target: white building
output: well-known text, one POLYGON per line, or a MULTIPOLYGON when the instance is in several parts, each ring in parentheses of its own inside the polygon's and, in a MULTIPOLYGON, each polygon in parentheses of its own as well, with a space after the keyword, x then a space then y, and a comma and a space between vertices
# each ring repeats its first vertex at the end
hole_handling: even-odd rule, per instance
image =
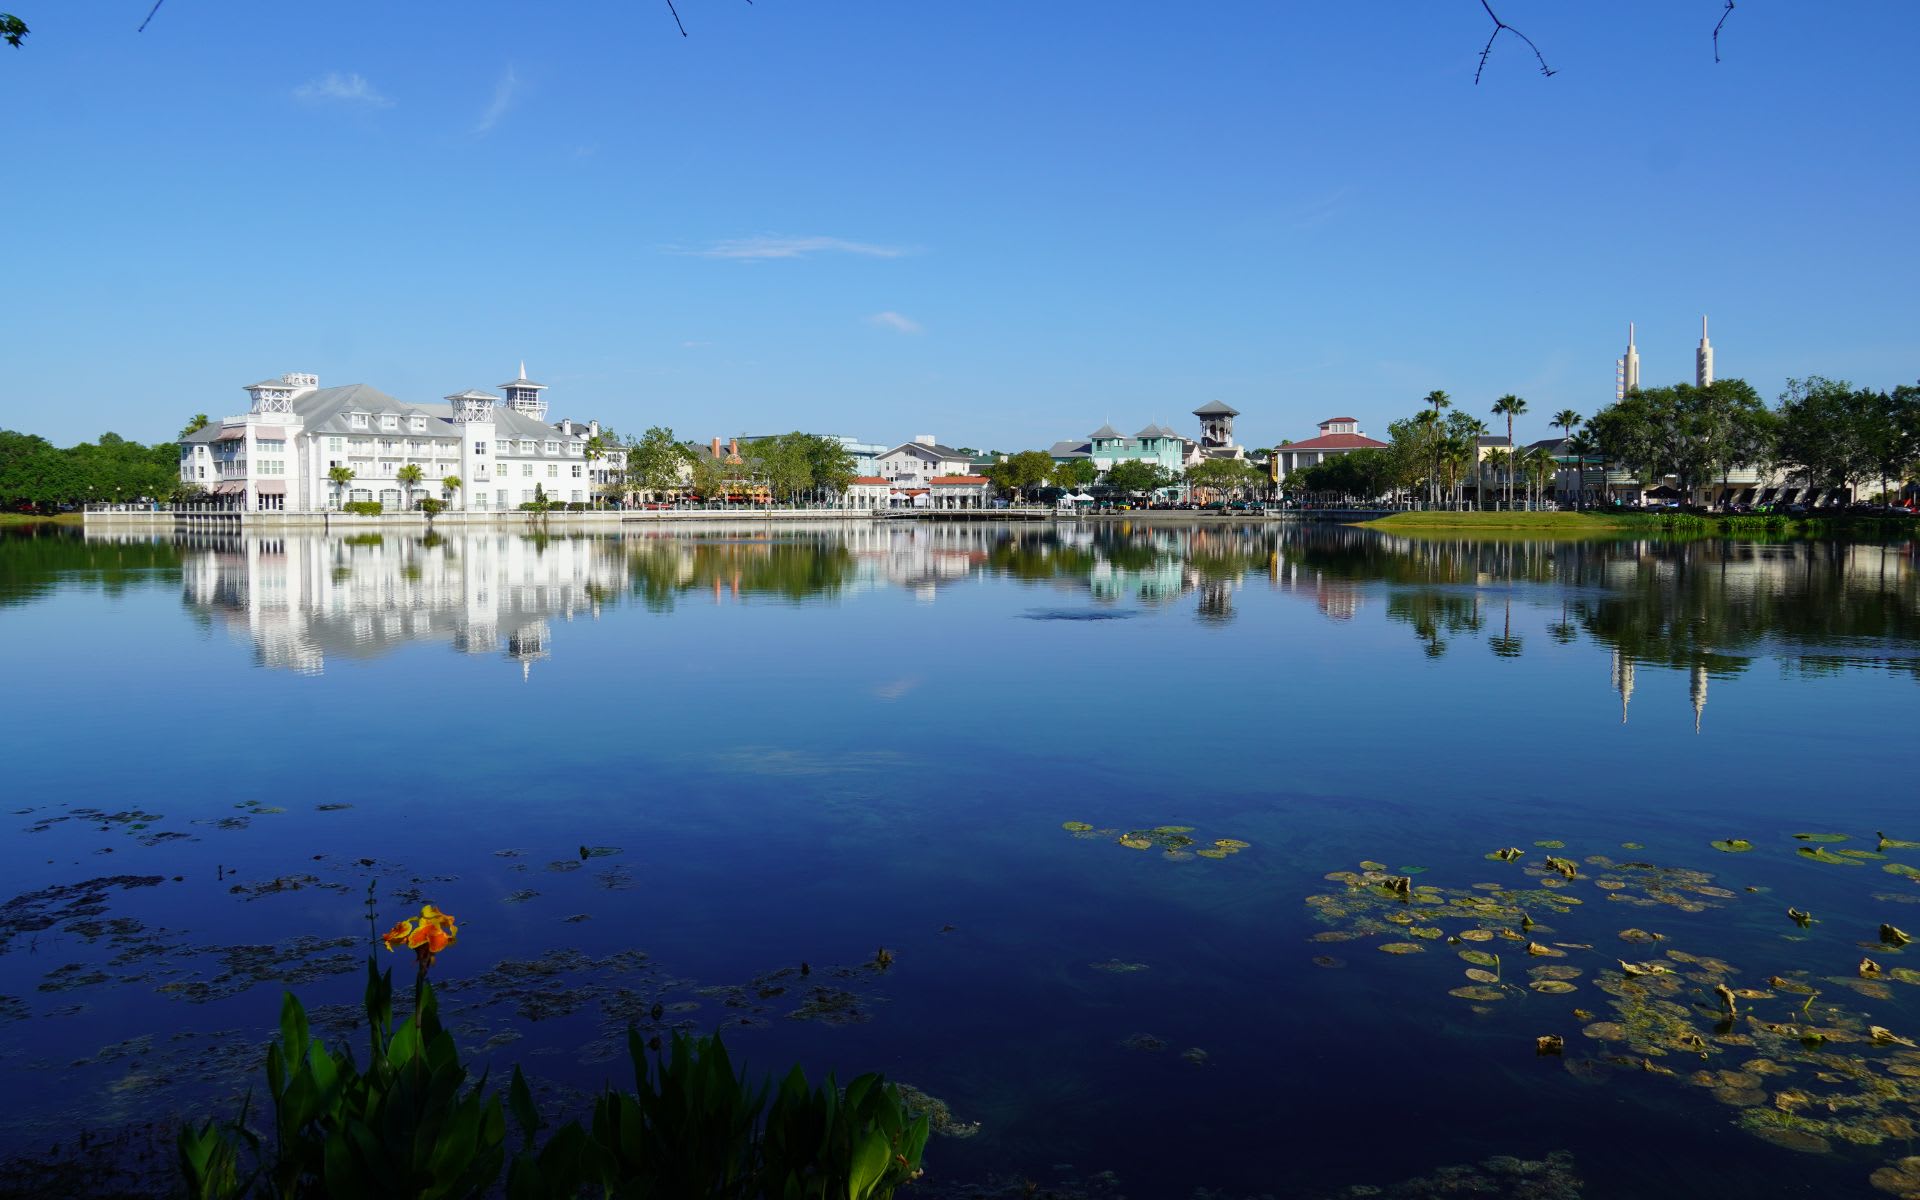
POLYGON ((545 385, 527 379, 523 364, 519 377, 501 385, 506 398, 478 390, 461 391, 432 404, 402 401, 361 383, 321 389, 315 374, 291 373, 248 386, 249 411, 223 419, 181 439, 180 479, 204 486, 214 502, 245 511, 321 512, 352 501, 377 501, 390 511, 410 508, 422 497, 438 497, 455 510, 510 510, 541 495, 557 503, 588 502, 593 496, 594 476, 584 450, 589 439, 599 435, 598 423, 546 422, 545 385), (419 468, 421 480, 409 488, 399 477, 408 465, 419 468), (343 485, 331 481, 334 468, 346 468, 353 477, 343 485))
POLYGON ((1294 472, 1321 464, 1333 458, 1359 450, 1386 448, 1388 443, 1368 437, 1360 431, 1357 419, 1347 416, 1328 418, 1318 424, 1319 436, 1298 442, 1282 444, 1273 450, 1271 475, 1275 481, 1284 481, 1294 472))
POLYGON ((898 488, 929 487, 938 476, 968 476, 972 470, 972 457, 968 452, 941 445, 933 435, 920 435, 879 456, 879 475, 898 488))

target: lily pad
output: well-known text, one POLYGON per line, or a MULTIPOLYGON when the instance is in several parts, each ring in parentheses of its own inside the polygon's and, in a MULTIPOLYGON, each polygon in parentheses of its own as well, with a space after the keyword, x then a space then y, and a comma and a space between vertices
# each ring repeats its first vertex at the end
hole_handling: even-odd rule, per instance
POLYGON ((1745 839, 1731 838, 1714 841, 1710 844, 1716 849, 1728 853, 1745 853, 1754 849, 1754 844, 1745 839))
POLYGON ((1555 850, 1566 848, 1564 841, 1552 839, 1534 841, 1534 846, 1544 849, 1555 850))
POLYGON ((1475 967, 1465 969, 1464 974, 1468 979, 1478 983, 1497 984, 1501 982, 1500 976, 1482 968, 1475 967))
POLYGON ((1534 980, 1529 986, 1533 991, 1545 994, 1564 994, 1577 990, 1574 984, 1562 980, 1548 979, 1534 980))
POLYGON ((1384 943, 1377 947, 1382 952, 1398 955, 1404 955, 1420 953, 1424 952, 1425 948, 1417 943, 1405 942, 1384 943))
POLYGON ((1497 965, 1498 959, 1490 953, 1478 950, 1464 950, 1459 952, 1459 956, 1462 960, 1480 967, 1492 967, 1497 965))
POLYGON ((1067 821, 1062 824, 1062 829, 1069 832, 1079 833, 1092 831, 1095 827, 1088 823, 1081 821, 1067 821))
POLYGON ((1146 850, 1152 848, 1153 844, 1152 839, 1142 836, 1130 834, 1118 839, 1120 845, 1137 850, 1146 850))
POLYGON ((1801 857, 1831 865, 1862 866, 1862 862, 1854 858, 1844 857, 1829 850, 1825 846, 1811 847, 1802 846, 1795 851, 1801 857))
POLYGON ((1793 835, 1796 840, 1814 843, 1831 844, 1850 840, 1848 835, 1833 833, 1797 833, 1793 835))
POLYGON ((1447 994, 1459 998, 1482 1002, 1497 1001, 1505 998, 1505 993, 1500 989, 1484 985, 1474 984, 1451 989, 1447 994))

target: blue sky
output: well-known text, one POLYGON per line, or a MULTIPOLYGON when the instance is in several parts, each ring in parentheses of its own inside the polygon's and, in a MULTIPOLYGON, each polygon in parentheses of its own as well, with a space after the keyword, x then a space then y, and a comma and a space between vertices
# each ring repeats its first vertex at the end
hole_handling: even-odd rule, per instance
POLYGON ((691 38, 678 37, 664 4, 234 4, 171 0, 138 36, 147 0, 7 0, 34 29, 25 50, 0 49, 0 103, 9 130, 0 202, 10 236, 0 293, 9 385, 0 423, 71 442, 110 428, 143 440, 171 435, 188 413, 240 411, 246 382, 295 369, 421 401, 509 378, 523 357, 561 416, 597 417, 629 433, 660 422, 689 437, 802 428, 892 442, 916 434, 1010 450, 1158 419, 1192 434, 1191 409, 1216 398, 1234 404, 1248 445, 1309 436, 1320 418, 1351 414, 1376 435, 1437 386, 1474 412, 1511 390, 1531 402, 1520 432, 1544 437, 1547 413, 1605 405, 1628 319, 1636 321, 1647 384, 1689 379, 1700 314, 1711 313, 1719 368, 1775 396, 1788 376, 1818 373, 1885 387, 1920 377, 1919 224, 1920 74, 1911 70, 1920 6, 1893 0, 1738 7, 1712 60, 1718 0, 1500 1, 1494 7, 1538 42, 1558 74, 1543 80, 1523 45, 1503 38, 1478 88, 1472 71, 1490 26, 1477 1, 1177 5, 1063 0, 953 4, 680 0, 691 38))

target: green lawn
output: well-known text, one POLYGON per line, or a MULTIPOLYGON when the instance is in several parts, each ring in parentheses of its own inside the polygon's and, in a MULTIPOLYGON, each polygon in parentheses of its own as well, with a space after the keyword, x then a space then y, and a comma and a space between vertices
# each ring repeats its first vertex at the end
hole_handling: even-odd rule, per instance
POLYGON ((8 513, 0 513, 0 526, 43 524, 83 525, 83 515, 78 513, 63 514, 55 516, 43 516, 30 514, 8 513))
POLYGON ((1566 512, 1484 511, 1431 511, 1402 513, 1363 523, 1368 527, 1403 533, 1454 531, 1473 532, 1484 531, 1517 532, 1568 535, 1614 532, 1627 527, 1628 523, 1605 514, 1566 512))

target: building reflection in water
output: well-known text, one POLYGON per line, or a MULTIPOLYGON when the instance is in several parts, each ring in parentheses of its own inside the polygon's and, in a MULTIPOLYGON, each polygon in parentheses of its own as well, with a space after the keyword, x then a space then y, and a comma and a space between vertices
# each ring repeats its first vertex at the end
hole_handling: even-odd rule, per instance
MULTIPOLYGON (((1191 598, 1193 618, 1211 625, 1246 621, 1240 595, 1263 576, 1273 594, 1312 603, 1329 622, 1352 623, 1377 606, 1386 623, 1407 626, 1430 659, 1475 650, 1508 660, 1584 640, 1600 650, 1625 723, 1644 667, 1685 676, 1695 731, 1701 731, 1712 682, 1733 680, 1764 659, 1807 675, 1870 667, 1920 676, 1920 595, 1910 546, 1818 542, 1413 540, 1327 525, 1225 522, 1185 525, 1117 521, 1030 525, 978 525, 883 522, 741 529, 648 527, 616 536, 542 536, 523 531, 317 536, 184 535, 162 543, 179 558, 184 599, 190 610, 245 637, 263 666, 317 673, 332 661, 381 655, 411 640, 441 640, 463 654, 501 655, 525 675, 554 651, 555 625, 623 602, 665 612, 680 603, 828 603, 867 591, 898 588, 929 602, 951 587, 989 579, 1071 595, 1099 607, 1165 609, 1191 598)), ((59 560, 62 570, 94 569, 150 539, 92 534, 71 550, 88 562, 59 560)))
POLYGON ((597 614, 601 602, 624 584, 620 564, 595 539, 542 537, 491 531, 447 537, 386 533, 337 538, 304 534, 181 538, 183 598, 188 606, 203 611, 252 644, 258 664, 318 675, 333 660, 378 657, 412 641, 444 641, 461 654, 498 655, 519 664, 523 677, 551 653, 551 622, 597 614))

